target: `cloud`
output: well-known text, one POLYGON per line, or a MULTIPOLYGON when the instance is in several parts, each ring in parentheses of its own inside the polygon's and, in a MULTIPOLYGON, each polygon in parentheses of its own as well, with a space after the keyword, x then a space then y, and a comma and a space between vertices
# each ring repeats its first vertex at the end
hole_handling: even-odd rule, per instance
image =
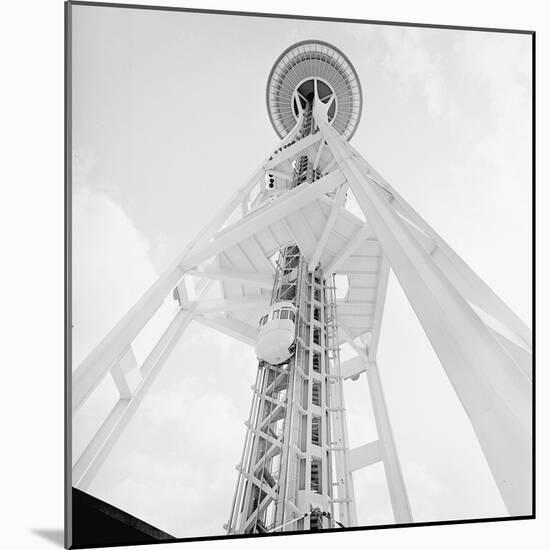
POLYGON ((239 462, 245 435, 244 422, 247 418, 252 395, 250 387, 254 380, 257 368, 252 348, 199 324, 191 323, 170 357, 91 487, 91 493, 176 536, 184 537, 223 534, 222 526, 228 519, 237 476, 235 465, 239 462))
MULTIPOLYGON (((438 477, 429 471, 425 465, 416 461, 408 461, 402 468, 414 521, 433 521, 449 519, 445 505, 450 497, 449 491, 438 477), (442 514, 438 504, 442 504, 443 513, 442 514)), ((354 482, 359 525, 374 525, 391 524, 394 520, 383 463, 379 463, 354 473, 354 482)))
POLYGON ((393 523, 393 514, 389 497, 383 464, 381 462, 356 471, 353 475, 355 496, 358 519, 358 525, 362 526, 373 525, 381 525, 393 523))
POLYGON ((436 116, 441 114, 443 103, 443 74, 441 62, 441 56, 430 41, 431 35, 417 29, 401 28, 393 28, 383 33, 386 44, 386 53, 382 60, 382 65, 390 77, 399 95, 403 101, 413 92, 419 92, 425 101, 426 108, 429 114, 436 116))
POLYGON ((72 293, 73 303, 73 369, 77 366, 101 339, 122 317, 156 278, 156 272, 149 258, 148 244, 122 209, 108 196, 76 182, 73 191, 72 211, 73 225, 72 267, 73 283, 72 293))
MULTIPOLYGON (((255 376, 256 364, 250 348, 193 323, 172 355, 91 488, 93 493, 178 536, 220 534, 222 523, 227 520, 236 478, 235 464, 239 459, 245 433, 244 424, 251 398, 250 386, 255 376)), ((374 36, 367 49, 362 46, 351 59, 368 50, 371 62, 388 76, 380 81, 386 95, 398 91, 406 112, 430 114, 441 123, 437 127, 439 148, 433 152, 434 159, 447 148, 454 147, 452 168, 464 149, 455 145, 470 141, 478 123, 489 137, 478 142, 478 155, 488 159, 514 159, 513 165, 524 166, 495 145, 493 131, 509 136, 511 146, 518 137, 516 130, 522 115, 513 110, 515 96, 525 97, 515 69, 522 61, 507 49, 486 54, 483 44, 457 44, 456 48, 469 47, 462 58, 474 62, 468 72, 470 88, 459 86, 464 67, 448 66, 449 59, 440 52, 436 31, 376 27, 365 25, 349 25, 350 29, 360 28, 374 36), (479 111, 477 82, 484 94, 489 87, 492 108, 487 114, 479 111), (514 59, 514 77, 506 77, 507 65, 514 59), (448 124, 460 140, 440 131, 448 124), (476 116, 496 114, 497 122, 489 124, 484 116, 476 116)), ((126 191, 141 208, 138 229, 120 206, 100 190, 105 189, 97 180, 92 188, 85 185, 94 173, 93 157, 81 151, 73 164, 75 184, 73 202, 74 224, 74 339, 76 356, 83 357, 118 320, 156 277, 150 257, 161 249, 171 249, 183 233, 181 217, 186 215, 188 185, 181 185, 186 201, 172 201, 178 208, 178 220, 171 228, 168 239, 152 237, 153 231, 148 229, 149 242, 143 236, 150 215, 158 225, 159 208, 151 208, 151 192, 134 197, 133 192, 150 188, 129 178, 125 189, 116 177, 115 192, 126 191)), ((473 499, 481 498, 474 491, 467 495, 455 490, 465 482, 442 471, 431 476, 431 463, 403 461, 416 519, 448 519, 453 501, 471 509, 473 499)), ((365 511, 367 523, 388 523, 392 518, 383 472, 380 465, 358 473, 356 488, 359 509, 365 511)), ((408 413, 394 433, 411 433, 417 449, 437 450, 443 441, 434 438, 427 446, 416 434, 424 427, 416 421, 425 417, 408 413)), ((116 151, 116 159, 105 163, 104 171, 112 175, 113 167, 121 166, 119 155, 128 151, 128 143, 113 142, 111 136, 101 133, 95 140, 106 144, 104 153, 116 151)), ((358 445, 370 439, 363 416, 352 412, 348 418, 352 435, 355 426, 358 445)), ((368 410, 363 378, 345 391, 347 399, 354 392, 368 410)), ((456 193, 477 204, 478 198, 464 192, 463 172, 456 172, 456 193)), ((402 371, 411 370, 411 353, 404 338, 398 346, 409 353, 400 364, 402 371)), ((399 118, 405 122, 396 129, 407 139, 406 117, 399 118)), ((389 116, 388 135, 393 139, 396 130, 389 116)), ((418 400, 415 386, 400 384, 418 400)), ((199 202, 198 194, 203 186, 195 186, 193 197, 199 202)), ((154 186, 159 178, 158 167, 154 164, 154 186)), ((399 166, 402 151, 391 162, 399 166)), ((360 213, 356 203, 349 204, 350 210, 360 213)), ((475 174, 466 174, 475 188, 475 174)), ((508 164, 500 161, 500 170, 508 170, 508 164)), ((472 475, 472 483, 481 478, 481 474, 472 475)), ((159 140, 164 150, 169 139, 159 140)), ((410 169, 415 163, 400 162, 410 169)), ((406 400, 397 406, 406 410, 406 400)), ((436 186, 425 188, 435 194, 436 186)), ((500 179, 492 172, 493 182, 500 179)))
POLYGON ((529 171, 531 122, 529 117, 531 104, 531 46, 530 37, 506 36, 495 36, 488 33, 477 33, 474 38, 463 37, 455 42, 455 50, 459 59, 468 59, 468 66, 463 68, 464 73, 473 81, 478 82, 483 92, 478 103, 492 115, 492 123, 487 129, 487 136, 478 143, 476 150, 481 157, 491 164, 491 168, 504 177, 519 176, 529 171), (523 158, 524 162, 506 162, 504 159, 523 158), (519 167, 514 174, 509 174, 513 166, 519 167))
MULTIPOLYGON (((110 198, 99 191, 93 190, 85 184, 93 170, 93 157, 80 150, 73 162, 72 231, 72 261, 73 371, 88 354, 121 318, 155 279, 156 274, 148 255, 149 247, 125 212, 110 198)), ((119 397, 111 378, 106 377, 74 417, 73 442, 73 455, 76 460, 119 397)))
MULTIPOLYGON (((245 433, 244 425, 251 397, 250 386, 255 378, 256 362, 252 348, 193 322, 163 368, 161 373, 91 487, 91 493, 179 536, 221 534, 223 524, 228 518, 236 475, 235 465, 239 460, 245 433)), ((73 356, 75 368, 120 319, 157 277, 150 250, 160 244, 146 240, 124 210, 103 189, 95 176, 93 155, 80 149, 73 160, 73 356)), ((119 396, 112 381, 107 377, 90 400, 75 416, 73 446, 76 459, 119 396)), ((143 357, 151 339, 150 335, 135 349, 138 360, 143 357)), ((167 314, 163 310, 159 320, 166 322, 167 314)), ((150 332, 159 332, 155 325, 150 332)))
POLYGON ((413 461, 408 461, 403 468, 403 475, 405 479, 411 507, 415 521, 434 521, 448 519, 448 515, 445 513, 438 512, 438 503, 440 500, 444 504, 449 498, 449 491, 438 477, 434 473, 430 473, 425 465, 419 462, 413 461))

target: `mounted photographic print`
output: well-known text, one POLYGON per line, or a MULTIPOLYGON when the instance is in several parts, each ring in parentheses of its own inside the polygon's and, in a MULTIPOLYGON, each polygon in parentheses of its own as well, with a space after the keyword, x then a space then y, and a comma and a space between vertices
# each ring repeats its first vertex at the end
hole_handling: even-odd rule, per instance
POLYGON ((534 517, 532 345, 534 32, 75 2, 66 3, 67 221, 66 547, 79 548, 235 537, 283 536, 299 533, 534 517))

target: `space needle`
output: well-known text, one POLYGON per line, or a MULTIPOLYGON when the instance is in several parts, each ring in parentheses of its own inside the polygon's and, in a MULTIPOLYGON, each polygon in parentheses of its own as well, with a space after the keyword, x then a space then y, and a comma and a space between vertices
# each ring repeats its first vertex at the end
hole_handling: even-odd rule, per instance
MULTIPOLYGON (((314 530, 336 525, 356 525, 356 516, 353 484, 348 455, 348 443, 339 352, 338 317, 334 275, 323 272, 318 253, 307 259, 295 242, 278 251, 274 282, 269 308, 259 321, 258 341, 255 347, 259 365, 243 454, 228 532, 252 533, 279 530, 314 530)), ((323 42, 309 41, 295 44, 282 53, 269 74, 266 93, 267 109, 274 129, 283 142, 274 153, 272 161, 304 140, 313 140, 318 132, 313 106, 316 101, 323 106, 328 122, 342 135, 351 138, 361 115, 361 88, 354 67, 339 50, 323 42)), ((322 178, 332 160, 319 145, 315 153, 303 149, 267 171, 265 178, 268 197, 277 197, 301 186, 313 185, 322 178)), ((345 191, 329 193, 333 200, 345 201, 345 191)))
POLYGON ((72 414, 91 397, 105 376, 112 376, 121 397, 73 466, 73 486, 85 491, 99 471, 191 320, 255 347, 257 368, 242 454, 237 464, 238 478, 225 529, 229 535, 346 528, 357 524, 353 478, 355 471, 382 463, 395 522, 403 525, 414 521, 388 415, 377 356, 389 271, 394 272, 464 409, 510 517, 530 514, 532 501, 532 350, 531 331, 376 169, 350 144, 364 109, 359 77, 351 63, 338 48, 315 39, 292 45, 279 56, 269 74, 266 95, 267 112, 280 142, 268 151, 258 167, 124 317, 77 368, 72 377, 72 414), (355 380, 366 376, 377 433, 376 438, 352 449, 348 439, 344 396, 345 380, 355 380), (179 308, 145 360, 138 364, 133 349, 133 342, 167 298, 176 299, 179 308), (348 196, 354 196, 363 216, 359 217, 345 207, 348 196), (341 362, 341 345, 348 344, 354 356, 341 362), (336 294, 336 275, 347 282, 344 294, 336 294), (136 371, 140 382, 130 386, 127 377, 136 371))

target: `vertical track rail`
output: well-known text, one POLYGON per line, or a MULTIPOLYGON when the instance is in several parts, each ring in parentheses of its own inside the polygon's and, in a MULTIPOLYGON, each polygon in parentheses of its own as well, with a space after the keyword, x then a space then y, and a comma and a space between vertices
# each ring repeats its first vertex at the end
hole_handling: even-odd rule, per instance
MULTIPOLYGON (((240 473, 227 530, 228 534, 321 529, 335 526, 333 519, 336 509, 340 523, 347 525, 355 525, 355 509, 351 474, 349 470, 347 435, 344 414, 342 378, 340 374, 338 333, 334 279, 327 284, 320 269, 308 273, 308 263, 295 244, 280 250, 270 305, 283 301, 292 301, 296 307, 294 353, 284 365, 272 365, 260 360, 259 367, 261 373, 255 386, 252 409, 257 413, 250 416, 241 463, 238 467, 240 473)), ((294 158, 291 188, 304 184, 313 184, 320 176, 319 170, 313 168, 314 160, 305 152, 294 158)), ((303 107, 302 126, 299 133, 300 139, 317 131, 312 114, 312 103, 308 102, 303 107)))

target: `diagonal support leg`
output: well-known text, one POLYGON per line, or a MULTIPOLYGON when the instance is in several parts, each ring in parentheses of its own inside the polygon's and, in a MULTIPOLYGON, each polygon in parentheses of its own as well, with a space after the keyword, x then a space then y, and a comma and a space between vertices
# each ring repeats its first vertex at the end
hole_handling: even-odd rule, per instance
POLYGON ((378 172, 349 145, 363 172, 383 186, 393 196, 392 206, 401 215, 414 224, 430 238, 434 246, 432 254, 436 263, 444 273, 466 298, 512 330, 531 348, 532 335, 530 330, 525 324, 464 261, 447 243, 407 202, 378 172))
POLYGON ((374 183, 361 172, 347 143, 321 120, 319 125, 364 214, 367 218, 449 378, 471 422, 508 511, 512 515, 531 515, 532 496, 531 491, 531 420, 531 386, 511 358, 461 294, 444 275, 431 257, 417 241, 374 183))
POLYGON ((366 372, 371 400, 373 408, 383 461, 394 517, 396 523, 413 523, 413 518, 407 492, 395 444, 379 373, 377 363, 369 360, 366 364, 366 372))
MULTIPOLYGON (((211 238, 227 220, 232 213, 253 190, 265 172, 264 165, 267 159, 236 192, 189 244, 176 259, 128 312, 90 353, 72 374, 72 413, 76 413, 108 372, 122 357, 137 335, 159 308, 163 301, 180 281, 186 271, 180 265, 189 254, 206 249, 211 238)), ((298 124, 280 144, 284 144, 293 137, 299 128, 298 124)))
POLYGON ((162 368, 165 362, 181 335, 188 325, 192 318, 192 312, 179 311, 144 363, 142 370, 144 376, 141 382, 131 397, 119 400, 101 427, 96 433, 73 467, 73 485, 84 491, 88 488, 131 419, 162 368))

